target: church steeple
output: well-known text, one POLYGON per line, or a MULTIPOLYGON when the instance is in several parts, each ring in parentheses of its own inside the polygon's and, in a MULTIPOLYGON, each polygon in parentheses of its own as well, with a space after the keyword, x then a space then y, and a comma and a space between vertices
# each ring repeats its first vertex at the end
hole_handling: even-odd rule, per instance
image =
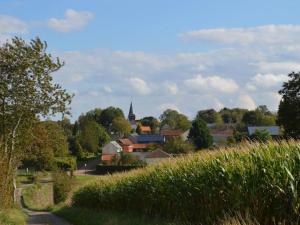
POLYGON ((132 102, 131 102, 128 116, 128 120, 130 121, 134 121, 134 123, 136 118, 134 112, 133 114, 133 109, 132 102))

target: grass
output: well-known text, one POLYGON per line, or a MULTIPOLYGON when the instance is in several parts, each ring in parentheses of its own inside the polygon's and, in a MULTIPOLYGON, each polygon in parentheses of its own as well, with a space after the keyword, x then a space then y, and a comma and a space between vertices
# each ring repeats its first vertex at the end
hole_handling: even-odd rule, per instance
POLYGON ((46 184, 33 184, 23 189, 23 198, 25 206, 29 209, 37 211, 45 210, 49 210, 52 205, 53 207, 53 194, 52 183, 48 183, 46 184))
POLYGON ((103 178, 82 188, 73 195, 73 207, 87 208, 102 211, 134 212, 143 215, 168 218, 173 220, 190 221, 194 223, 213 224, 227 218, 237 218, 246 219, 245 215, 250 215, 250 217, 262 224, 285 223, 299 224, 300 198, 300 146, 299 142, 292 141, 288 142, 259 144, 247 144, 234 148, 202 153, 181 158, 156 166, 138 170, 132 172, 103 177, 103 178))
POLYGON ((26 217, 25 213, 23 213, 20 209, 16 208, 8 210, 0 210, 0 225, 24 225, 28 224, 26 222, 27 217, 26 217))

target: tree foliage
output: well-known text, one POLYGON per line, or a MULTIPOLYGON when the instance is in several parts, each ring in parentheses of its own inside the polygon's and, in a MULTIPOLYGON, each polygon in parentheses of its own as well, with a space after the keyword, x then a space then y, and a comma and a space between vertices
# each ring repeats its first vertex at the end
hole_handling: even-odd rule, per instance
POLYGON ((51 74, 59 70, 64 65, 58 58, 54 59, 51 55, 46 52, 47 47, 46 43, 37 38, 28 43, 20 38, 13 38, 12 40, 3 44, 0 48, 0 139, 3 144, 3 154, 7 157, 6 174, 3 182, 7 184, 7 188, 12 188, 12 178, 21 160, 25 155, 23 151, 31 133, 32 126, 40 116, 53 115, 57 113, 68 113, 68 105, 70 104, 72 96, 67 93, 61 86, 53 82, 51 74))
POLYGON ((78 136, 80 144, 84 150, 88 152, 95 153, 99 152, 101 148, 99 148, 109 141, 109 136, 103 127, 101 126, 96 122, 92 120, 86 119, 85 119, 80 122, 78 136))
POLYGON ((177 138, 173 138, 167 141, 163 148, 166 152, 174 154, 181 154, 192 153, 195 149, 194 145, 189 142, 185 141, 180 137, 175 137, 177 138))
POLYGON ((221 117, 220 114, 213 109, 208 109, 206 110, 202 110, 198 111, 197 116, 197 117, 202 119, 203 120, 207 123, 209 124, 213 123, 220 124, 223 122, 221 117))
POLYGON ((102 126, 106 128, 104 129, 110 130, 110 126, 111 126, 114 119, 117 118, 121 117, 124 118, 124 116, 123 112, 120 108, 112 107, 112 106, 102 110, 99 120, 101 121, 99 121, 102 126))
POLYGON ((184 130, 184 131, 189 129, 191 127, 191 123, 185 115, 181 114, 175 110, 170 109, 166 109, 160 117, 161 123, 161 127, 165 125, 167 125, 171 127, 173 129, 184 130))
POLYGON ((118 117, 113 119, 111 127, 111 131, 115 133, 118 138, 129 135, 131 131, 131 126, 129 122, 123 117, 118 117))
POLYGON ((192 123, 192 126, 189 133, 189 139, 194 143, 196 147, 200 149, 207 148, 211 147, 213 143, 213 140, 209 130, 205 122, 205 121, 200 118, 196 118, 192 123))
POLYGON ((272 139, 272 137, 270 133, 266 130, 254 130, 256 131, 252 134, 250 138, 255 141, 264 142, 266 142, 272 139))
POLYGON ((275 115, 268 110, 266 106, 260 106, 254 110, 249 111, 244 114, 242 120, 243 123, 249 126, 268 126, 275 125, 276 123, 276 115, 275 115))
POLYGON ((288 136, 295 138, 299 138, 300 136, 300 73, 294 73, 294 72, 288 75, 290 79, 289 81, 284 83, 282 88, 279 92, 282 96, 282 98, 279 105, 278 116, 278 123, 284 127, 285 134, 288 136))

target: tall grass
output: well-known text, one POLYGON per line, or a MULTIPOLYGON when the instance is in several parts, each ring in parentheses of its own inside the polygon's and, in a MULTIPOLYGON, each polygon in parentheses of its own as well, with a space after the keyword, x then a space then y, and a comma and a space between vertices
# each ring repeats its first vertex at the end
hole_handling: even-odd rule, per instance
POLYGON ((73 197, 73 204, 76 206, 89 208, 122 211, 127 210, 150 215, 160 216, 183 221, 190 221, 205 224, 211 224, 221 220, 225 217, 238 215, 242 218, 247 215, 262 224, 269 224, 281 222, 298 224, 300 201, 299 195, 300 187, 300 143, 295 141, 279 142, 281 143, 272 142, 265 144, 247 144, 234 148, 202 153, 182 158, 156 166, 127 173, 104 177, 99 181, 84 187, 75 193, 73 197))

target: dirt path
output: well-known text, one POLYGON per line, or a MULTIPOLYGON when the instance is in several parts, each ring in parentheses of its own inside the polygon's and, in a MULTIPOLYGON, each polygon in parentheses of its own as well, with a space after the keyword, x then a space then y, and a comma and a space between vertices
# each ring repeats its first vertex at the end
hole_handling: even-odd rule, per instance
POLYGON ((24 207, 24 204, 22 198, 22 188, 18 188, 17 190, 18 202, 21 206, 25 212, 28 216, 28 219, 27 224, 30 225, 71 225, 71 224, 63 220, 52 213, 50 212, 35 211, 29 210, 24 207))
POLYGON ((28 222, 27 220, 28 225, 71 225, 71 224, 61 219, 52 213, 50 212, 39 212, 27 210, 25 209, 26 214, 27 212, 28 218, 28 222))

